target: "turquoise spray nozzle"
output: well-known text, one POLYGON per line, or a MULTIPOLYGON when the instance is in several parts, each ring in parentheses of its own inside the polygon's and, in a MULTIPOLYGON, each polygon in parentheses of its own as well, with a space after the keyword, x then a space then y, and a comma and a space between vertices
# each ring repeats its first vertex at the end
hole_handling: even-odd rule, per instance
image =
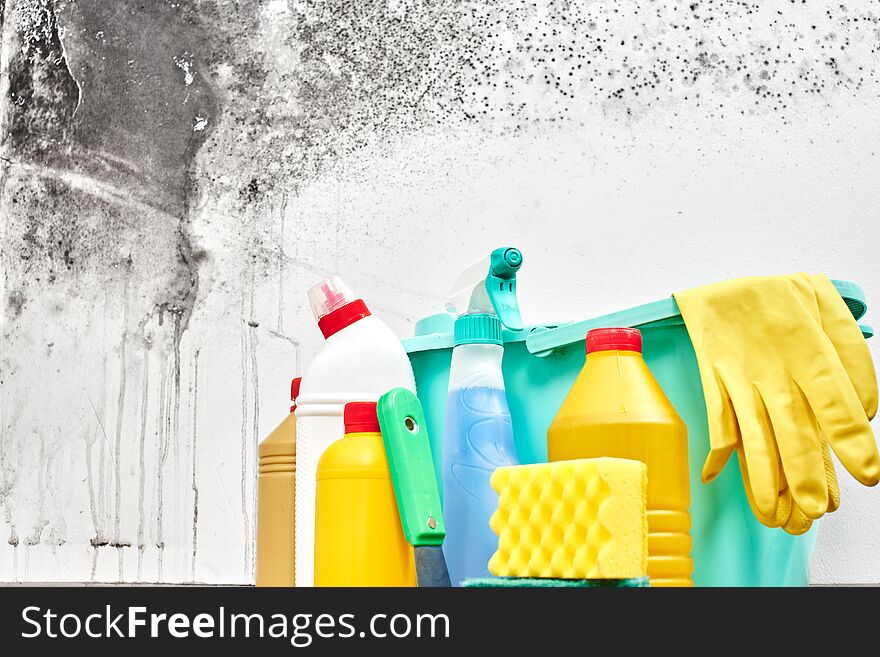
POLYGON ((523 326, 516 295, 516 274, 522 264, 522 254, 518 249, 511 247, 503 247, 493 251, 490 257, 490 266, 489 273, 486 279, 486 289, 493 308, 504 326, 512 330, 522 330, 523 326))
POLYGON ((522 264, 522 253, 518 249, 511 247, 503 247, 493 250, 490 255, 467 267, 456 280, 446 306, 448 311, 458 314, 495 314, 504 326, 511 330, 522 330, 523 326, 516 296, 516 274, 522 264))
POLYGON ((514 279, 517 271, 522 266, 522 253, 517 249, 513 247, 503 247, 494 250, 490 256, 490 270, 492 274, 501 279, 507 280, 514 279))

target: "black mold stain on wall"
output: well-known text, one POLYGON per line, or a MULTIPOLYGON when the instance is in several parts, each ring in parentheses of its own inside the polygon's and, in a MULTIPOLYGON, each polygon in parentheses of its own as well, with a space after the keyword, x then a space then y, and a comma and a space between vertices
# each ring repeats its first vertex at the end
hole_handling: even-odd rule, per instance
POLYGON ((66 142, 71 119, 78 103, 79 89, 69 70, 59 36, 57 19, 53 6, 47 2, 33 2, 17 8, 14 4, 10 5, 19 30, 18 42, 22 51, 9 62, 8 102, 20 109, 8 113, 8 122, 4 139, 13 153, 38 158, 45 157, 54 151, 57 146, 66 142))
POLYGON ((878 81, 877 55, 880 51, 880 2, 848 4, 799 0, 771 3, 726 0, 615 1, 521 0, 503 3, 444 0, 389 0, 366 5, 345 0, 305 0, 288 4, 291 16, 277 21, 286 31, 283 42, 287 64, 280 67, 264 56, 263 36, 251 33, 251 13, 241 18, 242 29, 224 29, 218 53, 237 52, 233 58, 217 57, 217 62, 232 61, 234 82, 229 86, 223 104, 239 130, 234 141, 219 137, 218 147, 208 154, 208 167, 221 167, 225 158, 249 163, 232 182, 211 187, 219 193, 236 193, 244 205, 255 203, 273 189, 296 191, 350 152, 420 128, 451 130, 467 124, 489 132, 514 133, 539 129, 543 125, 632 122, 651 115, 675 127, 681 114, 693 113, 722 121, 748 114, 766 118, 769 128, 794 121, 805 104, 812 109, 843 94, 853 98, 878 81))
POLYGON ((876 57, 880 49, 880 4, 875 2, 853 5, 802 0, 772 3, 722 0, 683 0, 666 2, 574 0, 460 3, 406 1, 379 3, 367 10, 355 3, 316 0, 296 3, 299 19, 293 37, 302 44, 301 71, 297 78, 306 121, 321 116, 305 139, 319 140, 331 126, 347 125, 356 132, 351 144, 356 145, 377 125, 400 128, 414 122, 482 121, 488 129, 525 129, 538 123, 578 121, 599 111, 604 121, 626 120, 655 111, 676 113, 685 106, 717 118, 753 113, 774 115, 786 121, 803 98, 857 91, 878 79, 876 57))
POLYGON ((165 292, 154 299, 154 306, 179 310, 191 304, 197 279, 195 258, 187 227, 191 160, 216 118, 216 108, 206 76, 192 71, 199 66, 193 53, 206 50, 206 34, 188 2, 112 3, 89 0, 56 3, 49 0, 18 0, 7 4, 3 40, 12 41, 8 88, 3 102, 5 177, 16 176, 22 183, 7 187, 5 219, 12 224, 10 234, 18 238, 4 253, 8 271, 19 272, 23 286, 29 281, 53 285, 69 283, 75 294, 83 291, 83 283, 98 284, 116 276, 120 266, 149 279, 166 277, 165 292), (201 119, 209 119, 203 130, 193 130, 201 119))

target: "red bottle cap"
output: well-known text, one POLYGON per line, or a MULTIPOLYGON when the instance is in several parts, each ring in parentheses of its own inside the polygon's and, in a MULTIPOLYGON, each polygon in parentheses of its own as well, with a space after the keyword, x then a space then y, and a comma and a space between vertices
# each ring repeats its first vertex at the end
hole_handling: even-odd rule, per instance
POLYGON ((320 318, 318 322, 319 327, 326 339, 344 328, 365 317, 370 316, 370 312, 363 300, 358 299, 348 303, 320 318))
POLYGON ((642 352, 642 340, 640 330, 631 328, 600 328, 588 331, 586 338, 586 353, 589 354, 594 352, 615 350, 624 351, 642 352))
POLYGON ((344 422, 346 434, 355 433, 376 433, 380 432, 380 427, 377 414, 377 402, 350 402, 345 405, 344 410, 344 422))
POLYGON ((294 412, 296 408, 296 400, 299 394, 300 389, 302 380, 302 377, 297 377, 291 380, 290 396, 291 402, 293 402, 290 408, 290 412, 294 412))

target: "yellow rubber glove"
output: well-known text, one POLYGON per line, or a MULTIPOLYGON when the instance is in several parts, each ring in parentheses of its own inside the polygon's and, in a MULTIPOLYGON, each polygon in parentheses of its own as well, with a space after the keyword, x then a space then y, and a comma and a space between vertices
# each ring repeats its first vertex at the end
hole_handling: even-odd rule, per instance
POLYGON ((880 482, 880 457, 868 420, 876 414, 878 394, 873 362, 864 339, 848 308, 830 281, 822 275, 797 274, 789 276, 753 277, 723 282, 674 294, 697 354, 709 420, 711 450, 703 469, 703 482, 711 481, 721 470, 736 449, 749 502, 761 522, 797 534, 806 531, 813 520, 838 507, 839 491, 828 447, 832 448, 846 469, 860 482, 870 486, 880 482))

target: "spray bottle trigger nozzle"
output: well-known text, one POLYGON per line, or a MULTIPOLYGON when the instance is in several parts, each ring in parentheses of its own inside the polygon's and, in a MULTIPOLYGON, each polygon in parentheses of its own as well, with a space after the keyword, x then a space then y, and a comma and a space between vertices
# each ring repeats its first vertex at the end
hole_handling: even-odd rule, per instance
POLYGON ((522 263, 522 254, 518 249, 511 247, 503 247, 493 251, 490 257, 490 274, 504 280, 515 278, 516 273, 522 263))
POLYGON ((503 247, 494 250, 490 256, 490 265, 485 284, 489 299, 495 312, 504 326, 512 330, 523 330, 523 325, 516 296, 516 274, 522 264, 522 252, 513 247, 503 247))
POLYGON ((516 274, 522 264, 523 257, 521 251, 513 247, 501 247, 493 251, 487 256, 468 266, 457 278, 445 306, 448 312, 458 314, 495 314, 504 326, 512 330, 521 330, 523 326, 516 297, 516 274))

